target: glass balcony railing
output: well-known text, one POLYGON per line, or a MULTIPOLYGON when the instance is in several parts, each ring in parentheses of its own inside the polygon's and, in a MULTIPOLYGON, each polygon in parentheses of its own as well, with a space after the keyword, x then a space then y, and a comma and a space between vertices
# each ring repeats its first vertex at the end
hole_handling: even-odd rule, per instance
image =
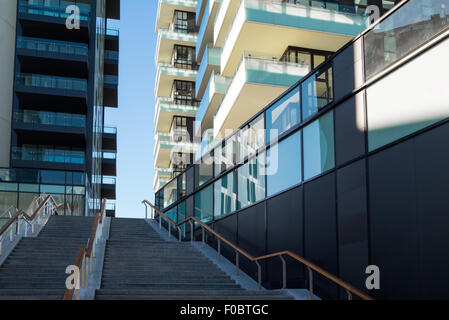
POLYGON ((105 84, 114 85, 118 85, 119 81, 119 80, 118 76, 110 75, 104 75, 104 82, 105 84))
POLYGON ((114 60, 119 60, 119 53, 118 51, 106 50, 104 52, 104 57, 105 59, 114 60))
POLYGON ((16 74, 16 84, 25 86, 30 87, 43 88, 62 89, 66 90, 87 91, 87 80, 83 79, 52 76, 45 75, 29 74, 16 74))
POLYGON ((84 164, 85 160, 85 155, 84 151, 65 150, 59 149, 50 149, 34 147, 14 147, 13 149, 12 156, 13 160, 37 161, 48 162, 60 163, 75 164, 84 164))
POLYGON ((79 44, 67 42, 52 40, 41 39, 24 37, 17 37, 17 48, 22 49, 33 50, 39 52, 50 52, 55 53, 77 55, 84 56, 88 56, 89 49, 87 44, 79 44))
POLYGON ((113 160, 117 159, 117 151, 113 150, 103 150, 102 154, 102 158, 105 159, 113 160))
MULTIPOLYGON (((37 3, 37 1, 32 1, 34 2, 23 0, 19 0, 18 12, 21 13, 46 16, 50 17, 54 17, 66 19, 68 17, 73 13, 71 12, 66 14, 66 10, 69 3, 65 2, 64 4, 58 5, 52 5, 44 3, 37 3)), ((80 21, 88 21, 90 13, 90 8, 77 6, 80 8, 80 21)))
POLYGON ((14 112, 14 121, 20 123, 32 124, 41 125, 50 125, 68 127, 82 127, 82 128, 86 126, 86 116, 82 115, 70 114, 64 113, 48 112, 29 110, 23 110, 14 112))
POLYGON ((106 35, 108 36, 119 37, 120 32, 119 28, 114 28, 110 27, 106 29, 106 35))
POLYGON ((101 180, 102 182, 102 184, 107 185, 116 185, 116 179, 117 181, 116 177, 108 176, 103 176, 101 180))
POLYGON ((206 73, 208 66, 214 66, 219 67, 220 65, 221 52, 221 48, 214 48, 212 44, 208 44, 206 47, 200 66, 198 70, 198 74, 196 78, 196 93, 198 96, 198 91, 203 81, 207 81, 210 79, 205 79, 206 73))
POLYGON ((106 125, 103 129, 103 133, 110 134, 117 134, 117 127, 106 127, 106 125))
POLYGON ((195 132, 199 132, 198 131, 207 112, 210 103, 212 99, 217 93, 222 95, 226 93, 231 82, 232 78, 223 77, 218 74, 214 72, 210 78, 209 82, 203 95, 203 99, 202 99, 198 110, 196 114, 195 127, 195 132))

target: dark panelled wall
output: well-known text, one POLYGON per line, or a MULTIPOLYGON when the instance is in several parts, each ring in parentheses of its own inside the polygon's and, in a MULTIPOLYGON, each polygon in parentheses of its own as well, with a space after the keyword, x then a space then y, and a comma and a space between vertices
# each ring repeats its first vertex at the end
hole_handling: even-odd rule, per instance
POLYGON ((379 266, 381 274, 381 290, 376 295, 381 298, 395 299, 438 298, 449 298, 447 288, 449 284, 449 276, 447 270, 449 263, 449 256, 447 246, 449 242, 449 200, 447 187, 449 180, 449 123, 374 155, 369 160, 370 186, 370 236, 372 255, 372 263, 379 266))

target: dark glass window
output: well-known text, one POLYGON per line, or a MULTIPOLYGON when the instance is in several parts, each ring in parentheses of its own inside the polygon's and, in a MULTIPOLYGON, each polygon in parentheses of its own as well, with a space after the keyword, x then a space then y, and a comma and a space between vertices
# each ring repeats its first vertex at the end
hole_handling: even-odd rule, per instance
POLYGON ((174 15, 173 27, 175 32, 188 33, 188 12, 183 11, 175 10, 174 15))
POLYGON ((198 68, 195 58, 195 49, 194 47, 178 45, 174 45, 172 60, 172 62, 173 66, 177 68, 193 70, 197 70, 198 68))
POLYGON ((173 84, 172 95, 174 105, 175 104, 180 105, 184 105, 195 106, 197 103, 194 97, 195 91, 195 83, 189 81, 175 80, 173 84))

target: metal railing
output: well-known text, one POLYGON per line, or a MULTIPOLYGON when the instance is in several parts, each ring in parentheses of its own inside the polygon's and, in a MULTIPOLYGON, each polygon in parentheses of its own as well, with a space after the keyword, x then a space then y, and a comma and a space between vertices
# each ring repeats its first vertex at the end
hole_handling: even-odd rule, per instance
POLYGON ((352 300, 353 294, 364 300, 374 300, 373 298, 365 294, 344 281, 328 272, 302 257, 290 251, 284 251, 257 257, 253 256, 244 250, 237 246, 204 223, 195 217, 189 217, 177 224, 164 213, 155 207, 152 203, 147 200, 141 201, 145 206, 145 218, 148 219, 148 205, 151 209, 151 217, 154 221, 159 216, 159 227, 162 228, 162 217, 167 221, 169 236, 171 236, 171 230, 172 226, 178 230, 179 241, 182 242, 182 236, 181 225, 189 223, 191 228, 190 237, 190 241, 194 242, 194 232, 195 228, 194 224, 196 223, 200 226, 202 233, 202 242, 205 246, 205 232, 207 231, 217 238, 218 261, 220 260, 221 254, 221 242, 225 243, 234 250, 236 262, 236 274, 239 275, 239 259, 240 255, 255 263, 258 269, 258 280, 259 290, 262 290, 262 270, 260 261, 278 257, 282 260, 283 289, 287 289, 287 266, 285 256, 288 256, 299 262, 307 268, 309 276, 309 288, 310 298, 312 301, 314 297, 313 288, 313 271, 320 274, 346 290, 348 300, 352 300))
MULTIPOLYGON (((47 222, 49 217, 57 211, 58 206, 52 196, 43 194, 43 195, 34 198, 27 210, 32 215, 29 215, 26 211, 20 210, 16 210, 14 214, 9 219, 0 229, 0 257, 2 254, 2 249, 4 242, 8 240, 12 242, 18 237, 26 237, 30 234, 35 235, 37 225, 43 227, 47 222)), ((6 211, 11 212, 11 208, 6 211)))
POLYGON ((93 267, 97 262, 97 248, 100 241, 104 241, 104 215, 107 199, 103 198, 101 210, 96 215, 90 236, 88 240, 88 246, 80 246, 74 265, 80 269, 80 282, 78 285, 72 282, 75 286, 74 290, 67 288, 64 295, 64 300, 73 300, 76 290, 76 300, 80 300, 81 288, 88 288, 88 282, 89 276, 93 271, 93 267))

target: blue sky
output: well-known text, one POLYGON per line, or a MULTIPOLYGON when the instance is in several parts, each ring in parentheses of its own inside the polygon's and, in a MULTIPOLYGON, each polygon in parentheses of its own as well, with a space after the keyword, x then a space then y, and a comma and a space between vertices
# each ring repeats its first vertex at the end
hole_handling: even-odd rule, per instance
POLYGON ((119 109, 106 108, 105 125, 113 125, 118 127, 117 191, 117 203, 116 212, 118 217, 129 217, 142 218, 145 212, 141 200, 146 199, 153 200, 154 196, 153 186, 154 170, 153 150, 154 146, 154 108, 155 50, 157 37, 155 33, 155 23, 158 0, 129 0, 121 2, 119 82, 119 109))

